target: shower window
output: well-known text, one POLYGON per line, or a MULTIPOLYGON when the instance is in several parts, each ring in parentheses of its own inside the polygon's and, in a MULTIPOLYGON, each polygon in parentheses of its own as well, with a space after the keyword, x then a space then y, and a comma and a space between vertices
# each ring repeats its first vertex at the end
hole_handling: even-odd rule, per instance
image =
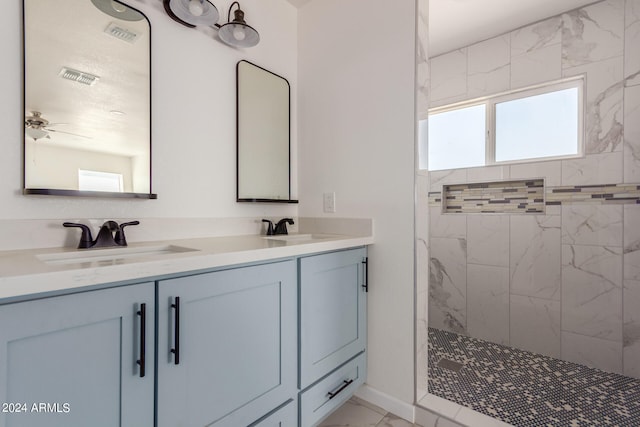
POLYGON ((479 104, 437 113, 429 116, 428 131, 428 158, 430 170, 452 169, 484 165, 485 159, 486 108, 485 104, 479 104))
POLYGON ((578 77, 442 107, 430 110, 428 118, 428 170, 438 170, 578 157, 583 155, 583 77, 578 77))

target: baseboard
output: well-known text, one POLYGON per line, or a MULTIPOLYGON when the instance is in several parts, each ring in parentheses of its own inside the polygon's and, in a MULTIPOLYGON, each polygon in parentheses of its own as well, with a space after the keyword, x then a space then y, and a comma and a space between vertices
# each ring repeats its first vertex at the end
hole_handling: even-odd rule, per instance
POLYGON ((412 423, 415 421, 415 409, 414 405, 407 403, 387 394, 373 388, 366 384, 364 384, 355 392, 355 396, 373 404, 391 413, 412 423))

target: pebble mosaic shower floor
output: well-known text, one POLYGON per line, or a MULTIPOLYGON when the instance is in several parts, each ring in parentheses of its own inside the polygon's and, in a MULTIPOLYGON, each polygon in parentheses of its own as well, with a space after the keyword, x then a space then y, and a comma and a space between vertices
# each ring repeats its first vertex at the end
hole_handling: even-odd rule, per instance
POLYGON ((518 427, 576 427, 599 426, 640 427, 640 380, 606 372, 576 364, 436 329, 429 328, 429 372, 428 389, 430 393, 470 408, 518 427))

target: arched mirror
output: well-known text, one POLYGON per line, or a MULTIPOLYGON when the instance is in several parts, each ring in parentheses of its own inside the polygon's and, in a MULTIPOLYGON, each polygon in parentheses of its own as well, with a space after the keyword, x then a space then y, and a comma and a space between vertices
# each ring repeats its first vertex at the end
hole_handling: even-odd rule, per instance
POLYGON ((151 183, 150 23, 142 13, 116 0, 24 0, 24 194, 114 197, 156 198, 151 183))
POLYGON ((291 199, 290 164, 290 87, 286 79, 247 61, 239 61, 237 68, 237 202, 299 203, 291 199))

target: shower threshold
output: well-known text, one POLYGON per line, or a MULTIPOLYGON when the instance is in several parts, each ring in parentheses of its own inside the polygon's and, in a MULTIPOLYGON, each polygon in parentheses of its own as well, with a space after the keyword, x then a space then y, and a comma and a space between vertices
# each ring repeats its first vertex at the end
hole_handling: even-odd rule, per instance
POLYGON ((540 426, 563 427, 601 426, 640 427, 640 380, 521 350, 432 328, 429 328, 428 355, 428 393, 435 395, 517 427, 535 427, 540 426))

